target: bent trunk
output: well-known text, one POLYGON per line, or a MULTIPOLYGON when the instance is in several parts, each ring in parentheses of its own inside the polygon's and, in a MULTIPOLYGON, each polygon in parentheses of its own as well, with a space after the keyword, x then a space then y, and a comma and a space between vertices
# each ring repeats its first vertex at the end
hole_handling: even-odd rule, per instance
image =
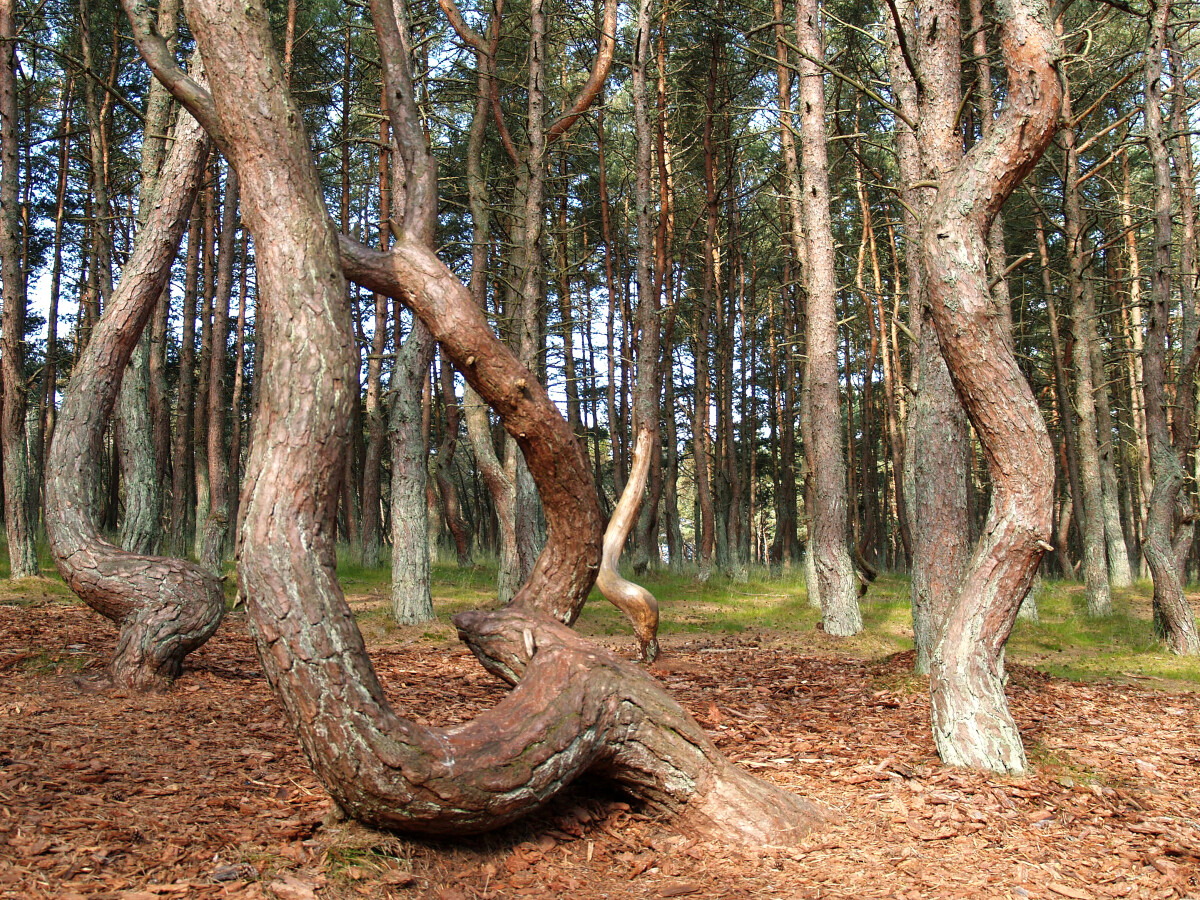
POLYGON ((140 233, 119 284, 78 363, 63 402, 47 464, 46 525, 54 560, 65 581, 89 606, 120 625, 121 635, 110 670, 115 681, 141 690, 165 686, 181 672, 183 657, 204 643, 215 631, 225 611, 221 581, 187 561, 126 553, 101 538, 93 518, 91 501, 105 426, 118 395, 122 374, 168 279, 204 169, 208 145, 204 133, 187 113, 181 113, 172 150, 161 176, 159 199, 140 233))

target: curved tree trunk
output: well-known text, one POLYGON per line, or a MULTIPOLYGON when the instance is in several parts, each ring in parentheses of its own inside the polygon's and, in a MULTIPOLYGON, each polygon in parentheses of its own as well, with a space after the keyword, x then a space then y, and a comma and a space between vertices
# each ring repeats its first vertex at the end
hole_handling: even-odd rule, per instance
MULTIPOLYGON (((152 384, 152 334, 155 329, 151 328, 138 343, 122 382, 117 412, 120 434, 119 448, 125 492, 125 511, 121 528, 121 545, 126 551, 139 554, 155 554, 159 548, 162 512, 162 489, 160 452, 165 452, 165 447, 159 448, 155 414, 156 399, 165 400, 165 373, 154 372, 163 377, 163 384, 152 384), (161 386, 162 392, 158 398, 154 395, 161 386)), ((165 136, 170 123, 171 99, 169 92, 153 78, 149 86, 140 165, 140 180, 137 218, 139 227, 143 226, 158 195, 158 177, 165 153, 165 136)), ((177 32, 179 0, 160 3, 158 14, 158 30, 171 41, 177 32)), ((169 443, 169 419, 164 419, 161 405, 159 421, 167 421, 167 439, 169 443)))
MULTIPOLYGON (((386 703, 334 571, 334 517, 348 435, 349 387, 356 354, 344 281, 339 271, 338 238, 327 214, 300 116, 289 99, 262 6, 228 0, 188 0, 188 15, 199 44, 214 60, 212 101, 185 84, 177 90, 222 138, 223 147, 243 177, 247 223, 258 247, 266 338, 261 413, 249 466, 240 565, 262 663, 315 769, 343 809, 374 825, 438 834, 478 831, 504 824, 533 809, 586 769, 602 769, 657 807, 681 812, 693 832, 755 844, 793 841, 822 817, 812 805, 751 777, 721 758, 696 724, 646 676, 534 611, 464 614, 458 627, 490 669, 522 682, 500 706, 464 726, 433 730, 402 719, 386 703)), ((487 332, 491 347, 498 345, 464 287, 439 262, 414 228, 391 258, 401 260, 403 295, 455 316, 462 330, 487 332)), ((541 485, 552 528, 563 525, 562 512, 584 512, 597 506, 586 467, 549 466, 560 430, 577 446, 560 416, 540 433, 517 432, 541 485)), ((388 0, 371 3, 389 80, 404 115, 416 109, 388 0)), ((520 421, 536 388, 492 379, 510 364, 498 349, 470 361, 471 377, 520 421)), ((436 174, 414 172, 415 115, 405 137, 410 185, 429 192, 409 202, 407 219, 436 210, 436 174)), ((142 48, 165 76, 170 67, 145 25, 135 28, 142 48)), ((567 598, 591 585, 557 579, 567 598)), ((581 522, 598 533, 598 517, 581 522)), ((553 409, 542 395, 535 409, 553 409)))
POLYGON ((120 625, 121 635, 110 670, 115 682, 143 690, 165 686, 180 673, 184 657, 206 641, 218 627, 225 609, 220 580, 187 561, 128 554, 99 537, 91 504, 105 425, 116 400, 124 370, 167 280, 203 173, 208 144, 204 133, 189 115, 181 114, 176 126, 174 144, 161 176, 159 198, 137 238, 119 285, 83 353, 65 395, 47 465, 46 526, 57 568, 70 587, 91 607, 120 625))
POLYGON ((931 664, 931 691, 934 739, 944 763, 1005 772, 1021 772, 1026 764, 1023 747, 1004 695, 1001 671, 1003 648, 1050 536, 1054 473, 1051 444, 1038 406, 1009 346, 1005 321, 992 307, 986 263, 986 235, 996 211, 1041 156, 1054 135, 1063 92, 1056 68, 1058 45, 1051 30, 1023 0, 1009 0, 1000 6, 1001 40, 1009 83, 1009 103, 989 134, 943 180, 922 231, 921 244, 933 322, 956 389, 983 446, 993 486, 991 506, 983 533, 965 572, 931 664))

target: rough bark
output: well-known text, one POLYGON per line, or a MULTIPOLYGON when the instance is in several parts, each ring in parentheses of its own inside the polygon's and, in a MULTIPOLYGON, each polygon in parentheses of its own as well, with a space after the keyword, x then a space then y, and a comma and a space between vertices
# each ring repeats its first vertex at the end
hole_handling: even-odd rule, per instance
POLYGON ((1003 648, 1050 536, 1054 473, 1051 445, 1038 406, 1008 344, 1006 322, 992 307, 986 265, 986 235, 996 212, 1045 151, 1056 129, 1063 93, 1057 70, 1058 46, 1053 32, 1041 18, 1049 13, 1033 0, 1005 0, 999 6, 1002 48, 1008 76, 1009 102, 991 132, 942 180, 920 238, 933 322, 957 392, 983 446, 993 489, 987 522, 963 577, 931 664, 932 733, 944 763, 1005 772, 1021 772, 1027 765, 1020 737, 1005 700, 1001 673, 1003 648))
POLYGON ((0 276, 3 282, 3 310, 0 322, 0 379, 3 395, 0 399, 0 443, 3 459, 4 514, 11 578, 33 577, 39 573, 35 540, 36 520, 30 517, 30 500, 36 484, 30 475, 26 430, 27 390, 24 361, 24 337, 27 300, 25 274, 21 265, 19 216, 18 147, 18 115, 15 68, 15 28, 12 0, 0 0, 0 177, 0 276))
POLYGON ((158 198, 136 241, 120 282, 76 367, 64 399, 47 466, 47 531, 58 570, 68 584, 89 606, 119 624, 122 633, 109 670, 115 682, 139 689, 163 688, 180 673, 184 657, 205 642, 218 626, 224 611, 224 596, 219 579, 187 561, 125 553, 102 538, 93 519, 91 499, 96 481, 105 426, 118 395, 121 376, 166 283, 203 173, 208 144, 203 132, 187 113, 180 113, 172 149, 162 173, 158 198))
POLYGON ((824 71, 818 65, 823 53, 818 0, 796 0, 797 45, 802 55, 799 65, 800 132, 804 228, 807 250, 806 283, 809 295, 806 313, 808 362, 806 367, 813 443, 810 453, 814 475, 811 552, 814 559, 825 632, 838 636, 850 636, 862 630, 855 567, 849 551, 847 531, 848 503, 845 460, 842 451, 838 364, 836 292, 825 123, 824 71))
MULTIPOLYGON (((660 808, 682 812, 684 825, 701 835, 761 844, 792 842, 821 816, 811 805, 750 777, 725 762, 694 723, 637 671, 536 613, 467 614, 458 623, 476 653, 520 685, 498 708, 463 727, 433 730, 401 718, 387 704, 334 573, 333 521, 347 440, 348 386, 354 358, 345 284, 338 270, 338 238, 328 218, 300 116, 288 95, 272 48, 268 19, 261 6, 221 0, 190 0, 187 10, 200 47, 215 60, 213 99, 194 106, 213 125, 243 180, 247 225, 255 235, 267 330, 263 400, 251 463, 240 562, 262 663, 310 760, 342 809, 374 825, 435 834, 478 831, 504 824, 533 809, 589 767, 602 769, 660 808)), ((460 284, 452 300, 481 318, 460 284)), ((480 357, 475 364, 487 370, 491 357, 480 357)), ((557 498, 545 497, 548 514, 557 498)))

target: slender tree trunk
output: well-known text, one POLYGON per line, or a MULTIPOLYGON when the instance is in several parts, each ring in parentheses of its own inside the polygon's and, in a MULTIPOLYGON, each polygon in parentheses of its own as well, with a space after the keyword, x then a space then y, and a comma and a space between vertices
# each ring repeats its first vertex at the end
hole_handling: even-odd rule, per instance
POLYGON ((202 208, 198 198, 190 212, 186 258, 176 422, 172 450, 172 534, 175 554, 186 554, 192 509, 194 452, 195 359, 195 334, 197 289, 202 240, 202 208))
POLYGON ((193 426, 194 448, 195 530, 193 540, 192 555, 198 559, 202 557, 205 527, 211 506, 210 462, 208 450, 210 425, 209 414, 209 396, 212 384, 213 326, 217 277, 217 245, 220 223, 219 181, 215 156, 210 162, 209 182, 205 190, 205 210, 202 243, 202 276, 199 289, 200 319, 200 347, 197 363, 196 397, 193 426))
POLYGON ((19 187, 19 144, 15 65, 15 29, 12 0, 0 0, 0 170, 0 277, 3 281, 3 311, 0 323, 0 381, 3 393, 0 403, 0 446, 3 458, 4 516, 12 579, 35 576, 39 573, 35 540, 36 521, 29 519, 30 499, 37 486, 30 476, 26 427, 27 392, 24 361, 24 342, 26 306, 26 273, 20 266, 19 187))
MULTIPOLYGON (((1108 570, 1092 356, 1092 349, 1097 341, 1093 293, 1085 288, 1091 253, 1086 243, 1087 224, 1084 220, 1078 182, 1080 174, 1074 127, 1060 129, 1059 138, 1065 151, 1063 212, 1068 261, 1076 393, 1075 406, 1079 419, 1078 434, 1079 471, 1083 518, 1080 522, 1083 541, 1083 562, 1087 608, 1089 616, 1108 616, 1112 614, 1112 604, 1108 575, 1108 570)), ((1072 117, 1069 87, 1063 100, 1064 114, 1068 123, 1072 117)))
POLYGON ((657 635, 659 617, 657 600, 647 589, 623 578, 618 569, 622 548, 634 524, 647 484, 654 448, 659 445, 658 371, 660 342, 658 296, 654 291, 652 267, 651 185, 652 141, 648 112, 647 69, 650 45, 650 0, 639 0, 636 24, 637 36, 632 82, 635 121, 637 174, 635 188, 636 221, 638 242, 637 264, 638 302, 636 317, 638 331, 634 417, 635 442, 630 475, 605 532, 601 564, 596 583, 602 594, 632 620, 639 644, 640 658, 648 662, 657 658, 659 650, 657 635))
POLYGON ((219 575, 229 532, 230 514, 229 483, 229 462, 225 445, 227 402, 225 383, 229 329, 229 314, 233 282, 233 271, 238 215, 239 182, 236 170, 229 166, 224 192, 224 206, 219 251, 219 260, 213 313, 207 419, 208 423, 207 444, 210 501, 208 514, 203 523, 203 537, 199 558, 202 565, 219 575))
POLYGON ((53 437, 57 411, 57 397, 58 365, 60 352, 58 341, 58 324, 63 262, 63 240, 70 153, 70 104, 74 82, 72 76, 66 76, 62 88, 61 99, 60 140, 58 158, 59 169, 57 181, 55 205, 55 226, 51 275, 48 305, 46 355, 41 402, 41 426, 42 446, 39 451, 44 474, 47 449, 53 437))
POLYGON ((817 0, 796 0, 797 45, 800 51, 800 124, 804 227, 807 250, 806 282, 809 298, 806 312, 808 361, 806 371, 814 442, 810 454, 814 471, 813 533, 809 548, 814 557, 825 632, 839 636, 854 635, 863 629, 857 598, 857 579, 846 535, 848 505, 845 462, 839 437, 841 433, 837 345, 836 284, 825 134, 824 72, 819 66, 823 46, 817 0))
MULTIPOLYGON (((368 367, 365 409, 368 434, 364 457, 363 482, 362 551, 361 560, 364 567, 373 568, 379 566, 382 525, 381 492, 382 461, 385 438, 385 419, 382 401, 382 383, 383 355, 387 345, 387 298, 376 292, 374 299, 373 331, 368 367)), ((380 106, 385 115, 380 119, 379 181, 380 195, 379 245, 382 251, 388 251, 391 234, 391 155, 390 132, 386 115, 386 95, 381 95, 380 106)))
POLYGON ((1175 518, 1185 477, 1183 462, 1192 439, 1190 427, 1195 375, 1194 336, 1185 333, 1177 379, 1173 421, 1174 433, 1168 423, 1167 367, 1166 352, 1171 301, 1172 251, 1172 183, 1169 156, 1163 133, 1164 55, 1166 48, 1170 0, 1159 0, 1153 7, 1145 63, 1145 121, 1146 143, 1154 175, 1154 244, 1148 326, 1143 357, 1143 391, 1153 486, 1149 502, 1144 550, 1154 583, 1154 619, 1170 650, 1179 655, 1200 655, 1200 639, 1191 607, 1184 593, 1183 565, 1192 540, 1193 524, 1188 520, 1176 528, 1175 518))

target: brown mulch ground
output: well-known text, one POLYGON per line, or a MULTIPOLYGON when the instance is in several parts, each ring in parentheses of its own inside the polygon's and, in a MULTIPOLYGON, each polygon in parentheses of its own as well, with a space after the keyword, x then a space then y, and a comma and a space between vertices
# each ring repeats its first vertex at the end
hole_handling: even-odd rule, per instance
MULTIPOLYGON (((48 600, 0 607, 0 898, 101 897, 156 900, 185 897, 281 898, 418 897, 459 900, 507 897, 633 898, 708 897, 873 897, 1162 898, 1200 895, 1200 696, 1108 683, 1076 684, 1015 667, 1009 693, 1035 768, 1030 778, 1000 779, 943 769, 937 763, 927 725, 928 701, 906 655, 875 662, 806 656, 764 647, 738 646, 731 638, 676 640, 656 672, 728 753, 763 776, 824 803, 841 819, 792 850, 743 853, 697 843, 593 784, 582 786, 532 821, 489 836, 446 843, 418 841, 328 821, 329 799, 303 760, 258 667, 243 615, 234 614, 166 695, 139 696, 98 688, 95 676, 113 646, 113 629, 82 606, 48 600)), ((496 701, 502 691, 465 651, 417 642, 376 647, 373 658, 394 701, 432 725, 461 721, 496 701)))

